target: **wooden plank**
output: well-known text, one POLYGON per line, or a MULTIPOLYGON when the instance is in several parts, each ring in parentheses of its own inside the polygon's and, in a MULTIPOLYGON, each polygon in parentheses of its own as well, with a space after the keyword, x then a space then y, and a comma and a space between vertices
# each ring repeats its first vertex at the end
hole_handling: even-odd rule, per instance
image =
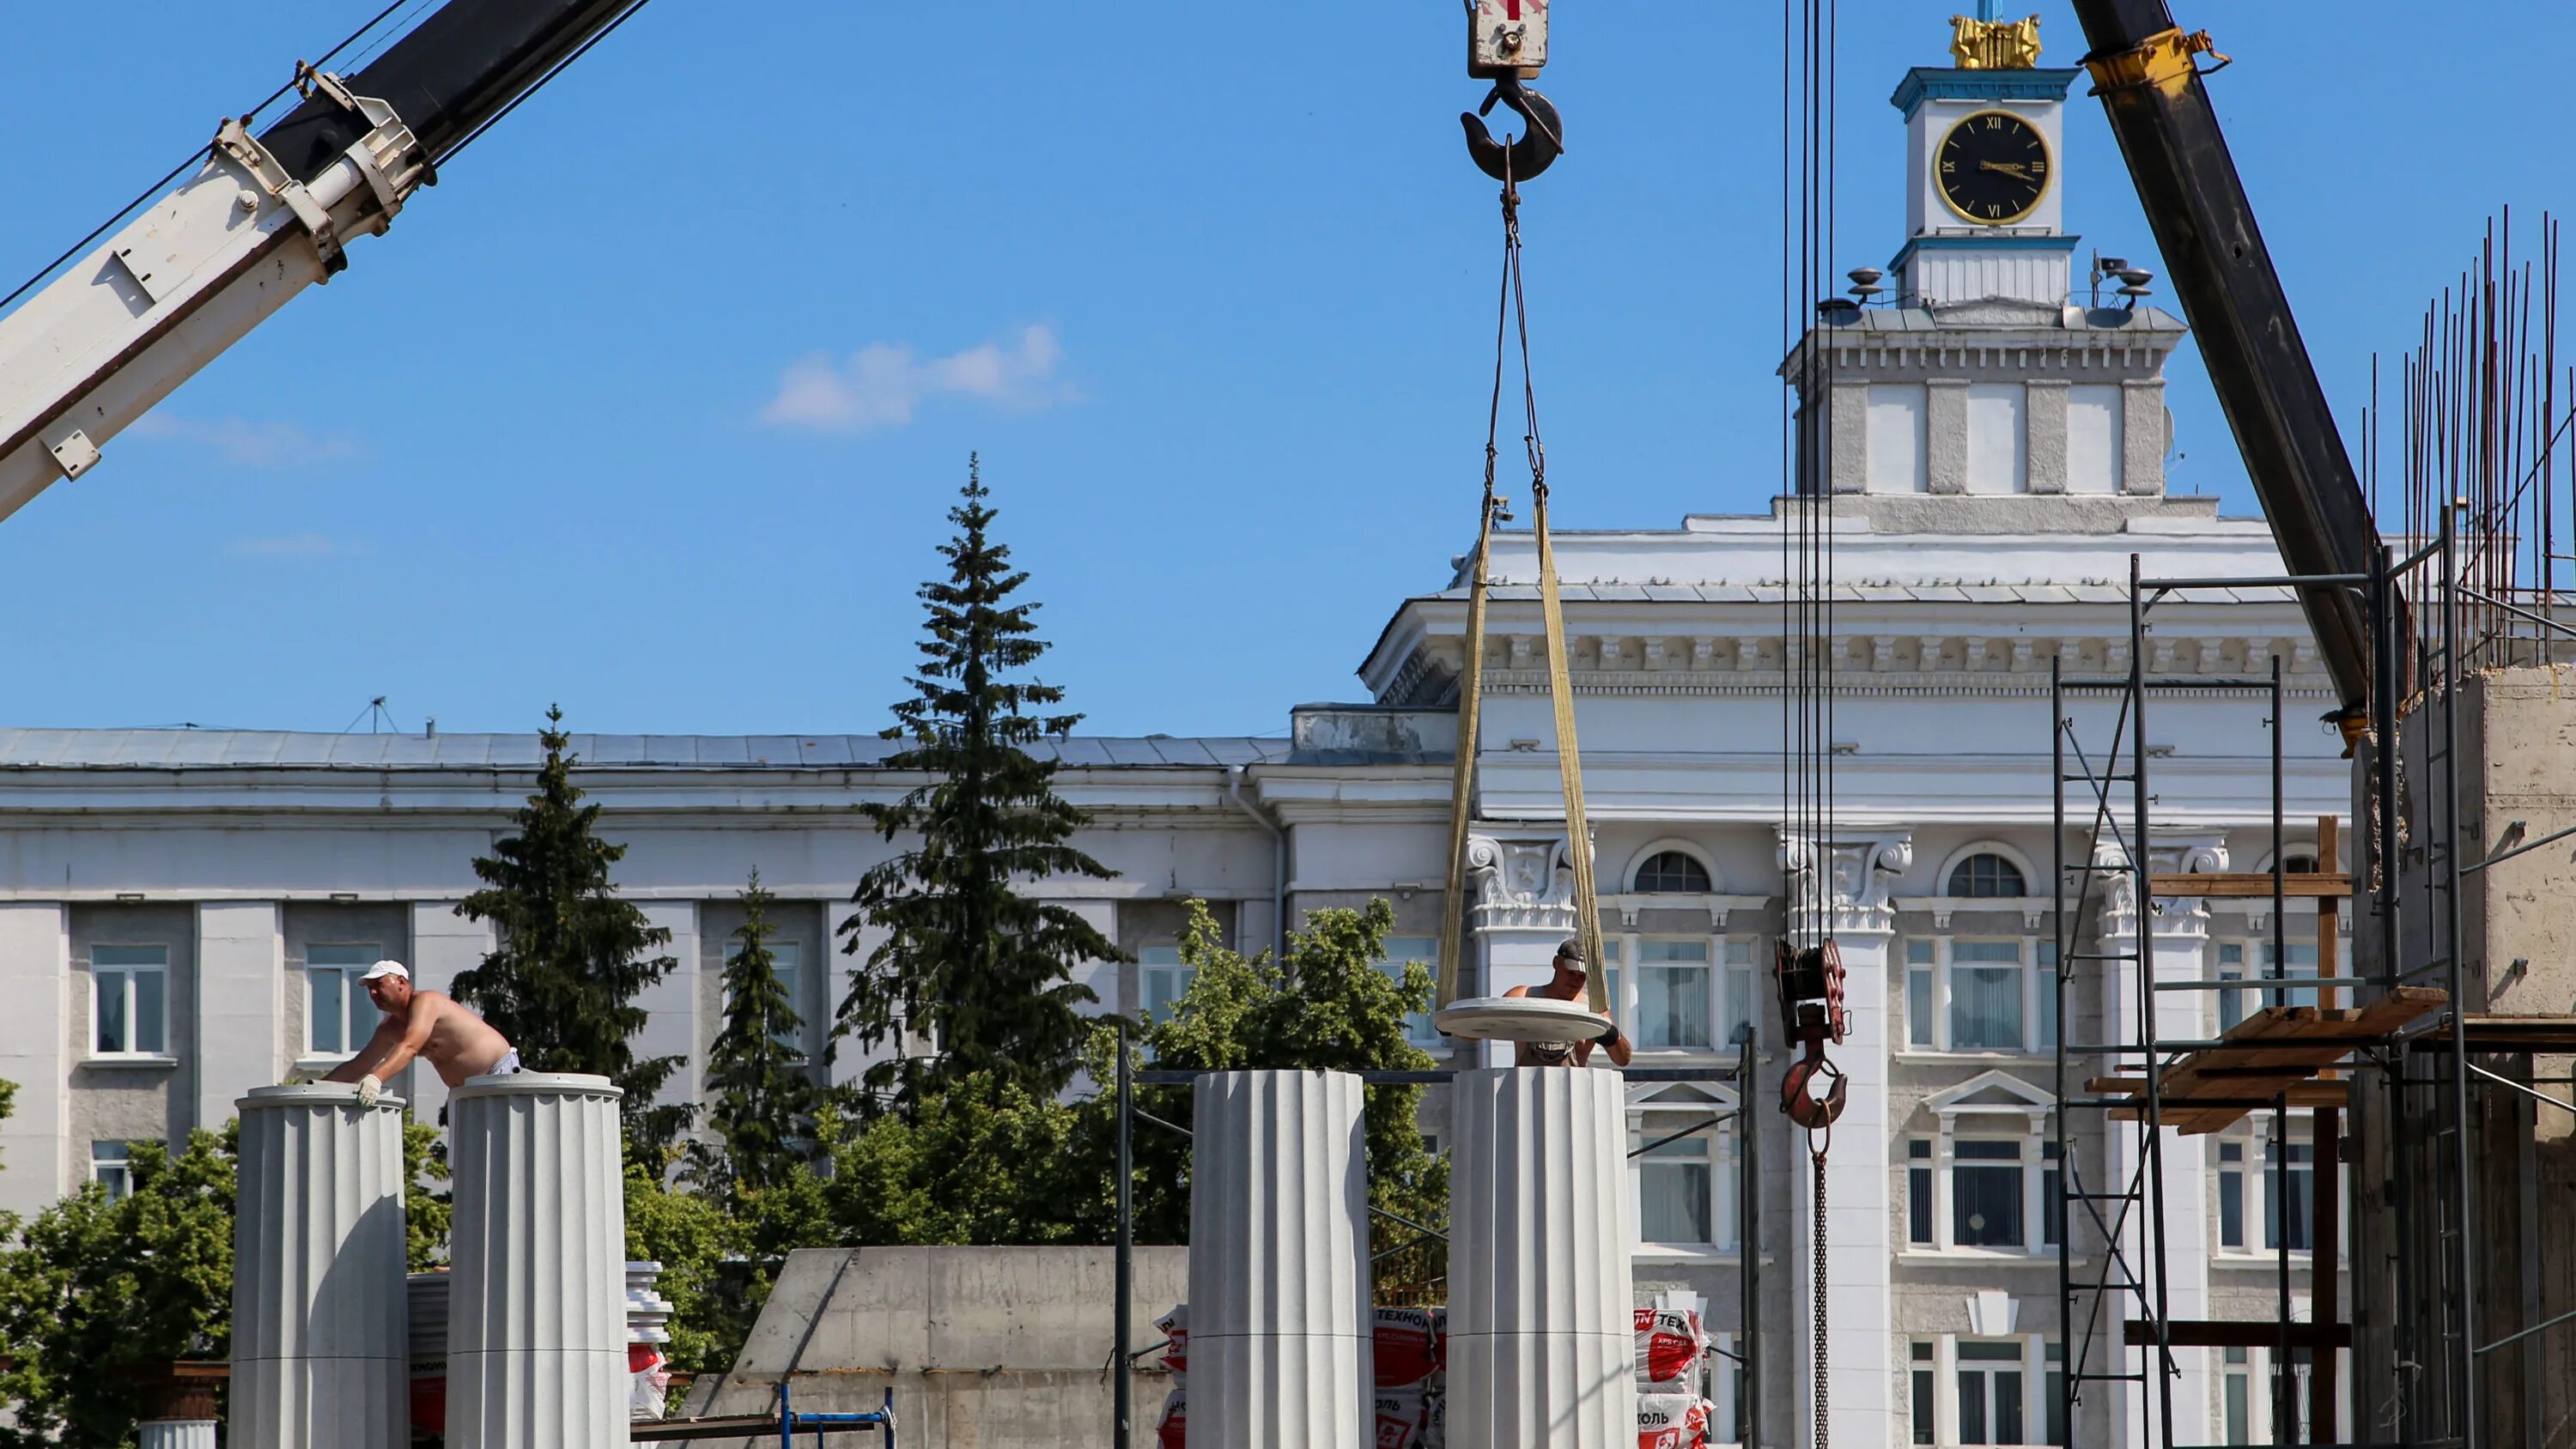
MULTIPOLYGON (((2158 899, 2187 898, 2270 899, 2274 894, 2274 878, 2269 872, 2151 872, 2150 888, 2158 899)), ((2302 872, 2281 876, 2280 893, 2285 899, 2317 899, 2352 895, 2351 877, 2346 873, 2302 872)))
MULTIPOLYGON (((2282 1339, 2282 1327, 2277 1320, 2203 1320, 2167 1319, 2164 1325, 2167 1344, 2177 1347, 2277 1347, 2282 1339)), ((2286 1327, 2291 1347, 2351 1347, 2351 1325, 2339 1323, 2314 1324, 2293 1322, 2286 1327)), ((2151 1346, 2157 1342, 2153 1324, 2144 1320, 2128 1320, 2123 1324, 2125 1341, 2130 1346, 2151 1346)))

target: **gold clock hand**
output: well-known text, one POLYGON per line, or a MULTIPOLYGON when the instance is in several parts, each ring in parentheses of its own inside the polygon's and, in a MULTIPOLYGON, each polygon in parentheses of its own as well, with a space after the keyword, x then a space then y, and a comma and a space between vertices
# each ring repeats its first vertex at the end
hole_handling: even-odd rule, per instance
POLYGON ((2026 181, 2030 179, 2025 163, 1998 162, 1990 160, 1980 160, 1980 169, 2002 173, 2026 181))

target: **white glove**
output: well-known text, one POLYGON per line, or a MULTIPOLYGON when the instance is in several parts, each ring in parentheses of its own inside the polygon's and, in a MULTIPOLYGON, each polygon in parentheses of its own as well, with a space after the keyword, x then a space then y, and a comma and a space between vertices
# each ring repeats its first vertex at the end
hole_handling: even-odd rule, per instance
POLYGON ((382 1083, 376 1076, 369 1074, 361 1077, 357 1083, 358 1100, 361 1106, 371 1107, 377 1104, 382 1091, 382 1083))

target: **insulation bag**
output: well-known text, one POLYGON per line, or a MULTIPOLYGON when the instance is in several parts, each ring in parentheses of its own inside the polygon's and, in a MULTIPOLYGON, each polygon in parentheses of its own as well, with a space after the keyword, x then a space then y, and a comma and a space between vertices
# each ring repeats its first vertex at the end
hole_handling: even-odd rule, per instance
POLYGON ((1635 1310, 1635 1360, 1641 1386, 1688 1385, 1696 1389, 1698 1372, 1709 1343, 1697 1312, 1673 1309, 1641 1308, 1635 1310))
POLYGON ((1638 1449, 1707 1449, 1710 1416, 1706 1402, 1693 1393, 1647 1393, 1638 1395, 1638 1449))
POLYGON ((1168 1394, 1156 1431, 1156 1444, 1159 1449, 1185 1449, 1186 1441, 1185 1390, 1176 1388, 1168 1394))
POLYGON ((1372 1343, 1374 1358, 1374 1385, 1380 1389, 1420 1385, 1430 1378, 1436 1367, 1432 1314, 1426 1309, 1378 1307, 1373 1310, 1372 1343))
POLYGON ((1420 1449, 1424 1441, 1425 1396, 1420 1390, 1409 1388, 1380 1388, 1374 1398, 1375 1449, 1420 1449))
POLYGON ((1184 1302, 1154 1321, 1154 1327, 1166 1336, 1167 1342, 1164 1352, 1164 1365, 1171 1374, 1176 1387, 1185 1382, 1187 1369, 1188 1307, 1184 1302))

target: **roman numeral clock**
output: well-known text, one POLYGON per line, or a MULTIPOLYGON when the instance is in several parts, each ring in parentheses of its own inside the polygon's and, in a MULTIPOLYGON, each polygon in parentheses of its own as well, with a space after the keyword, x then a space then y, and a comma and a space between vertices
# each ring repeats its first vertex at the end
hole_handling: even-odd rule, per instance
POLYGON ((1957 216, 1977 225, 2011 225, 2031 216, 2047 194, 2052 177, 2049 146, 2037 125, 2009 110, 1985 110, 1953 122, 1937 147, 1934 181, 1940 198, 1957 216))
POLYGON ((2063 231, 2062 137, 2066 97, 2078 70, 2036 67, 2036 20, 1982 25, 1967 21, 1982 42, 1990 31, 2017 44, 1954 46, 1954 66, 1912 68, 1890 100, 1905 117, 1908 137, 1908 241, 1889 266, 1901 301, 1939 308, 1999 300, 2056 307, 2065 301, 2075 239, 2063 231))

